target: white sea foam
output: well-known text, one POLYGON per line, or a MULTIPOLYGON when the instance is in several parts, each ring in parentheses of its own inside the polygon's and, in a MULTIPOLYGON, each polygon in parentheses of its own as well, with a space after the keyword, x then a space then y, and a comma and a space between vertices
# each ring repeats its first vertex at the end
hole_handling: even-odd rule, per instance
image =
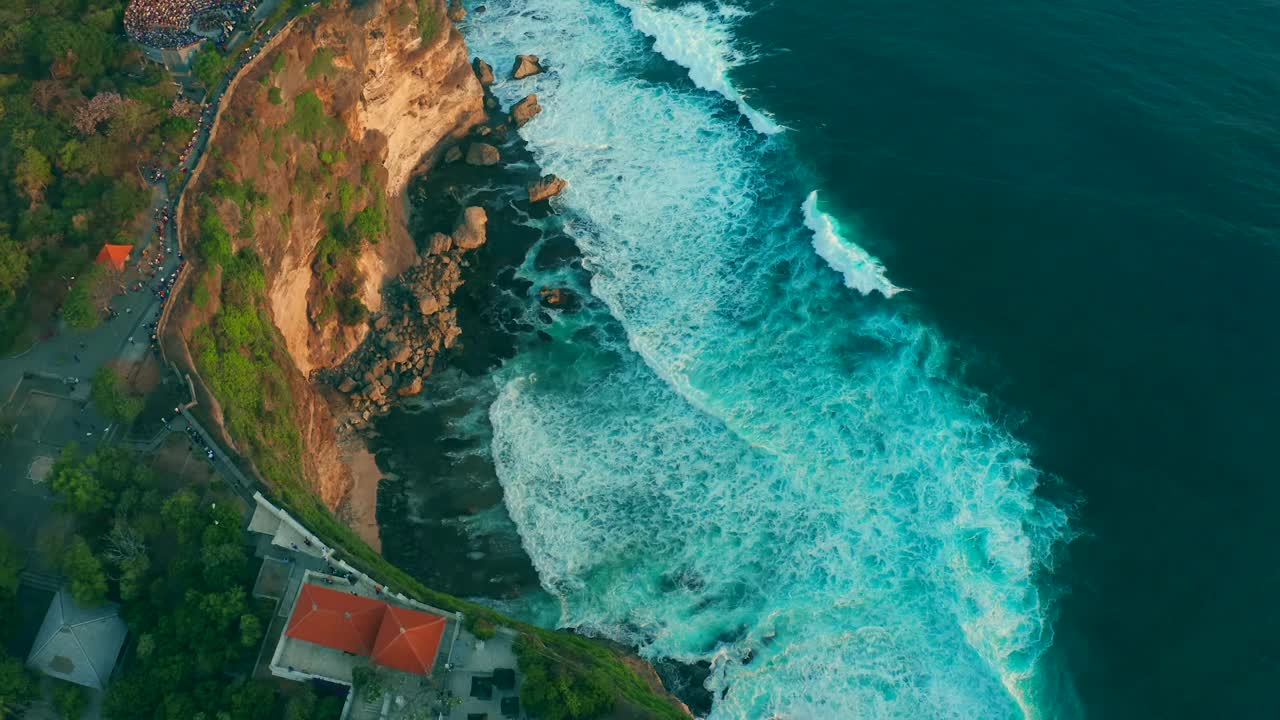
MULTIPOLYGON (((1027 450, 984 413, 982 400, 947 377, 949 350, 935 332, 900 315, 897 303, 869 302, 839 286, 810 246, 813 232, 794 200, 801 193, 777 144, 725 116, 718 96, 634 77, 635 57, 649 46, 621 8, 592 0, 490 0, 488 13, 469 17, 466 30, 471 50, 490 59, 531 52, 553 58, 554 72, 493 86, 506 104, 537 91, 545 110, 521 130, 541 167, 571 181, 559 208, 591 274, 590 291, 609 311, 558 316, 547 332, 553 337, 510 360, 497 378, 501 390, 492 407, 493 453, 508 508, 544 586, 560 600, 562 623, 637 644, 646 656, 714 660, 715 718, 1013 718, 1022 714, 1017 698, 1047 640, 1047 614, 1034 579, 1066 525, 1063 513, 1035 496, 1039 473, 1027 462, 1027 450)), ((867 275, 867 292, 896 290, 879 269, 867 275)), ((528 262, 522 270, 539 287, 544 280, 528 262)))
POLYGON ((699 3, 692 3, 673 9, 657 9, 647 0, 615 0, 630 11, 633 27, 655 40, 655 49, 666 58, 687 69, 692 80, 700 88, 717 93, 734 103, 756 131, 765 134, 777 134, 785 129, 766 114, 750 106, 728 77, 731 69, 748 61, 749 57, 736 49, 733 42, 731 22, 742 16, 742 11, 727 5, 718 5, 712 8, 699 3))
POLYGON ((812 243, 815 250, 832 268, 843 275, 846 285, 864 295, 878 292, 889 299, 903 290, 890 282, 881 263, 856 244, 845 239, 838 230, 833 218, 818 209, 817 202, 818 195, 816 190, 809 194, 802 206, 806 225, 813 233, 812 243))

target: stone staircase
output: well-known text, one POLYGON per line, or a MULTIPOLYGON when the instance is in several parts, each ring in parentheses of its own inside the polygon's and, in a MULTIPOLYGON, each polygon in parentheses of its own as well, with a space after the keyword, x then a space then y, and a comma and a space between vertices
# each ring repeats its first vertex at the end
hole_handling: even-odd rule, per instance
POLYGON ((63 586, 66 580, 60 576, 30 571, 23 571, 19 576, 20 584, 30 587, 57 593, 63 586))

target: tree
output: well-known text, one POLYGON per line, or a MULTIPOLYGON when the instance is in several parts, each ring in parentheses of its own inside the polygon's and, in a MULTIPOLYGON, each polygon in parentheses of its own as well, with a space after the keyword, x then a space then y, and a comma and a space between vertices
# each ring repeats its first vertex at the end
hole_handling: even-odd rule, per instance
POLYGON ((0 659, 0 718, 14 717, 36 697, 36 685, 30 674, 19 660, 3 655, 0 659))
POLYGON ((72 597, 81 605, 87 607, 95 607, 105 602, 107 589, 107 579, 101 561, 96 557, 83 537, 75 536, 69 545, 62 561, 62 572, 69 578, 72 597))
POLYGON ((190 543, 201 526, 201 518, 199 510, 199 500, 195 494, 189 490, 183 490, 166 501, 163 505, 161 511, 161 516, 168 525, 176 530, 179 543, 183 545, 190 543))
POLYGON ((19 576, 26 563, 19 549, 6 534, 0 531, 0 601, 10 599, 16 595, 19 584, 19 576))
POLYGON ((22 246, 5 235, 0 235, 0 307, 6 307, 12 303, 18 290, 26 284, 28 273, 29 259, 26 251, 22 246))
POLYGON ((116 370, 109 366, 102 366, 93 374, 91 398, 98 412, 103 415, 116 421, 131 424, 142 411, 144 403, 141 397, 127 393, 116 370))
POLYGON ((98 265, 93 265, 77 278, 63 305, 63 316, 69 326, 75 329, 83 330, 95 328, 101 321, 101 313, 99 308, 100 296, 107 280, 105 269, 98 265))
POLYGON ((240 634, 241 644, 246 648, 256 646, 263 634, 262 626, 261 622, 257 616, 250 614, 243 614, 240 619, 240 634))
POLYGON ((53 179, 51 165, 47 157, 34 147, 28 146, 24 151, 22 159, 18 164, 15 171, 15 180, 33 206, 43 200, 45 190, 53 179))
POLYGON ((64 720, 80 720, 88 706, 88 698, 83 687, 76 684, 60 680, 54 680, 52 692, 53 705, 64 720))
POLYGON ((90 467, 78 458, 78 447, 73 443, 66 446, 52 469, 50 483, 52 489, 61 496, 68 509, 78 515, 94 515, 104 510, 114 500, 114 494, 102 484, 90 467))
POLYGON ((88 135, 96 131, 98 125, 115 117, 126 101, 116 92, 107 92, 97 94, 78 110, 73 123, 76 129, 84 135, 88 135))
POLYGON ((212 44, 206 43, 198 52, 192 64, 192 74, 210 91, 217 87, 227 70, 227 60, 212 44))

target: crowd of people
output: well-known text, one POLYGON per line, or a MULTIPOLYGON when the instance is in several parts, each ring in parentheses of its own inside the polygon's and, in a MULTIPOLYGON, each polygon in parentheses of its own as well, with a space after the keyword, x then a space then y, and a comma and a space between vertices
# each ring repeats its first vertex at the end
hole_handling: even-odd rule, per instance
POLYGON ((156 48, 172 48, 183 47, 199 41, 211 31, 220 31, 222 40, 229 35, 235 25, 253 14, 261 0, 133 0, 125 11, 124 23, 127 34, 136 42, 156 48))

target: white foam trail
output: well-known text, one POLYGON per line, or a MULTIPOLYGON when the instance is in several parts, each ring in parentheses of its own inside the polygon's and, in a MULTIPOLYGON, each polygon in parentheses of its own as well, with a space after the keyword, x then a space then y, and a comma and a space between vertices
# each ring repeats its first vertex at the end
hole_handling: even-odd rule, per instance
POLYGON ((720 6, 714 13, 699 3, 689 4, 674 10, 663 10, 652 7, 646 0, 617 0, 618 4, 630 11, 632 23, 636 29, 655 40, 655 49, 665 57, 687 69, 690 77, 698 87, 721 95, 735 104, 757 132, 764 134, 777 134, 785 129, 766 114, 750 106, 729 80, 729 71, 750 58, 734 49, 728 22, 746 13, 730 6, 720 6))
POLYGON ((810 193, 802 206, 806 224, 813 232, 813 248, 834 269, 843 275, 846 286, 856 290, 865 296, 878 291, 888 299, 905 289, 896 286, 888 280, 885 269, 881 263, 856 244, 848 241, 840 235, 832 218, 817 208, 817 190, 810 193))

